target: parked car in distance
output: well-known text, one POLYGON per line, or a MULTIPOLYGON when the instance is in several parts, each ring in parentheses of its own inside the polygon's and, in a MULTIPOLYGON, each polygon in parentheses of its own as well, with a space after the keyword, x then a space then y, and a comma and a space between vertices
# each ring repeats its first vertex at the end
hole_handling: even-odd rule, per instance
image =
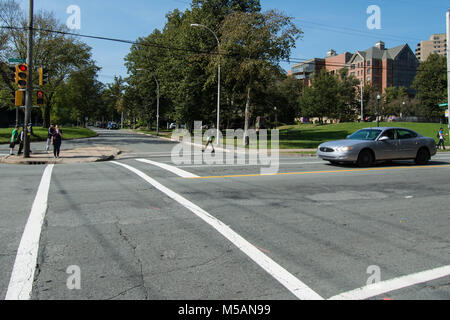
POLYGON ((107 128, 109 130, 118 130, 119 128, 118 124, 114 122, 109 122, 107 128))
POLYGON ((369 166, 379 161, 404 160, 414 160, 416 164, 423 165, 427 164, 431 158, 436 154, 437 150, 436 144, 434 138, 425 137, 416 132, 409 129, 392 127, 383 127, 379 128, 368 128, 360 130, 347 137, 347 139, 327 142, 322 144, 318 147, 317 154, 318 157, 333 164, 344 163, 354 163, 360 166, 369 166))

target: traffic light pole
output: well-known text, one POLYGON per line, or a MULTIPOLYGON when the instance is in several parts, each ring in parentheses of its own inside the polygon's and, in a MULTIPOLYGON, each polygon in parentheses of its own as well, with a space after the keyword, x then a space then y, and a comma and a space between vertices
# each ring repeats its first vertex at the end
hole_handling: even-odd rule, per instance
POLYGON ((29 0, 28 30, 27 60, 28 70, 28 74, 26 94, 25 112, 24 121, 24 134, 23 132, 24 140, 24 158, 30 158, 30 142, 31 136, 28 135, 28 128, 27 126, 31 119, 32 96, 33 92, 33 80, 32 82, 33 62, 32 56, 33 50, 33 14, 34 0, 29 0))

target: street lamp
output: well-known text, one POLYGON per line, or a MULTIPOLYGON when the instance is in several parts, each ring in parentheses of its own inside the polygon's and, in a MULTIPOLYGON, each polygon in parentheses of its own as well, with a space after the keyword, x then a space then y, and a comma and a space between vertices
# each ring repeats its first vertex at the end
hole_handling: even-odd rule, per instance
POLYGON ((381 97, 379 93, 377 96, 377 127, 379 127, 379 109, 380 101, 381 97))
POLYGON ((221 75, 220 54, 220 42, 215 32, 206 26, 201 24, 195 24, 197 23, 189 25, 192 27, 202 27, 208 30, 213 34, 217 41, 218 45, 219 58, 218 69, 218 88, 217 109, 217 136, 216 138, 218 146, 220 143, 219 139, 220 127, 220 85, 221 75))
MULTIPOLYGON (((156 132, 158 136, 159 134, 159 110, 160 100, 160 88, 159 83, 155 75, 153 75, 155 81, 157 86, 157 113, 156 117, 157 119, 156 132)), ((148 71, 145 69, 139 68, 135 70, 138 71, 148 71)))

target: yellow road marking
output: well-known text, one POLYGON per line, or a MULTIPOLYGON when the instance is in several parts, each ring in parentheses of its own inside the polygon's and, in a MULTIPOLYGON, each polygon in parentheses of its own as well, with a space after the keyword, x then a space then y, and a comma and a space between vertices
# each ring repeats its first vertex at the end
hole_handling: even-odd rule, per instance
POLYGON ((252 177, 272 176, 291 175, 317 174, 330 173, 353 172, 375 171, 388 170, 406 169, 421 168, 439 168, 450 167, 450 165, 434 165, 430 166, 408 166, 396 167, 374 168, 353 169, 343 170, 316 171, 302 172, 290 172, 286 173, 264 174, 254 174, 236 175, 214 176, 209 176, 189 178, 187 179, 212 179, 229 178, 252 177))

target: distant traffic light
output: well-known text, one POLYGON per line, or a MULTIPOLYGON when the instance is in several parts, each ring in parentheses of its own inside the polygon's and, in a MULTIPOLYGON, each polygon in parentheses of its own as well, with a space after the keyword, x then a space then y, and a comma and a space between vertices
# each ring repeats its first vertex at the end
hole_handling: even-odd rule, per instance
POLYGON ((28 65, 24 64, 20 64, 16 66, 15 78, 15 82, 20 89, 25 89, 27 88, 28 72, 28 65))
POLYGON ((37 105, 42 106, 44 105, 44 95, 43 91, 38 90, 36 95, 37 99, 37 105))
POLYGON ((8 79, 13 82, 15 81, 16 73, 16 66, 10 66, 9 69, 10 70, 8 74, 8 79))
POLYGON ((50 71, 46 68, 41 67, 40 69, 39 67, 39 86, 42 86, 48 83, 49 78, 48 71, 50 71))

